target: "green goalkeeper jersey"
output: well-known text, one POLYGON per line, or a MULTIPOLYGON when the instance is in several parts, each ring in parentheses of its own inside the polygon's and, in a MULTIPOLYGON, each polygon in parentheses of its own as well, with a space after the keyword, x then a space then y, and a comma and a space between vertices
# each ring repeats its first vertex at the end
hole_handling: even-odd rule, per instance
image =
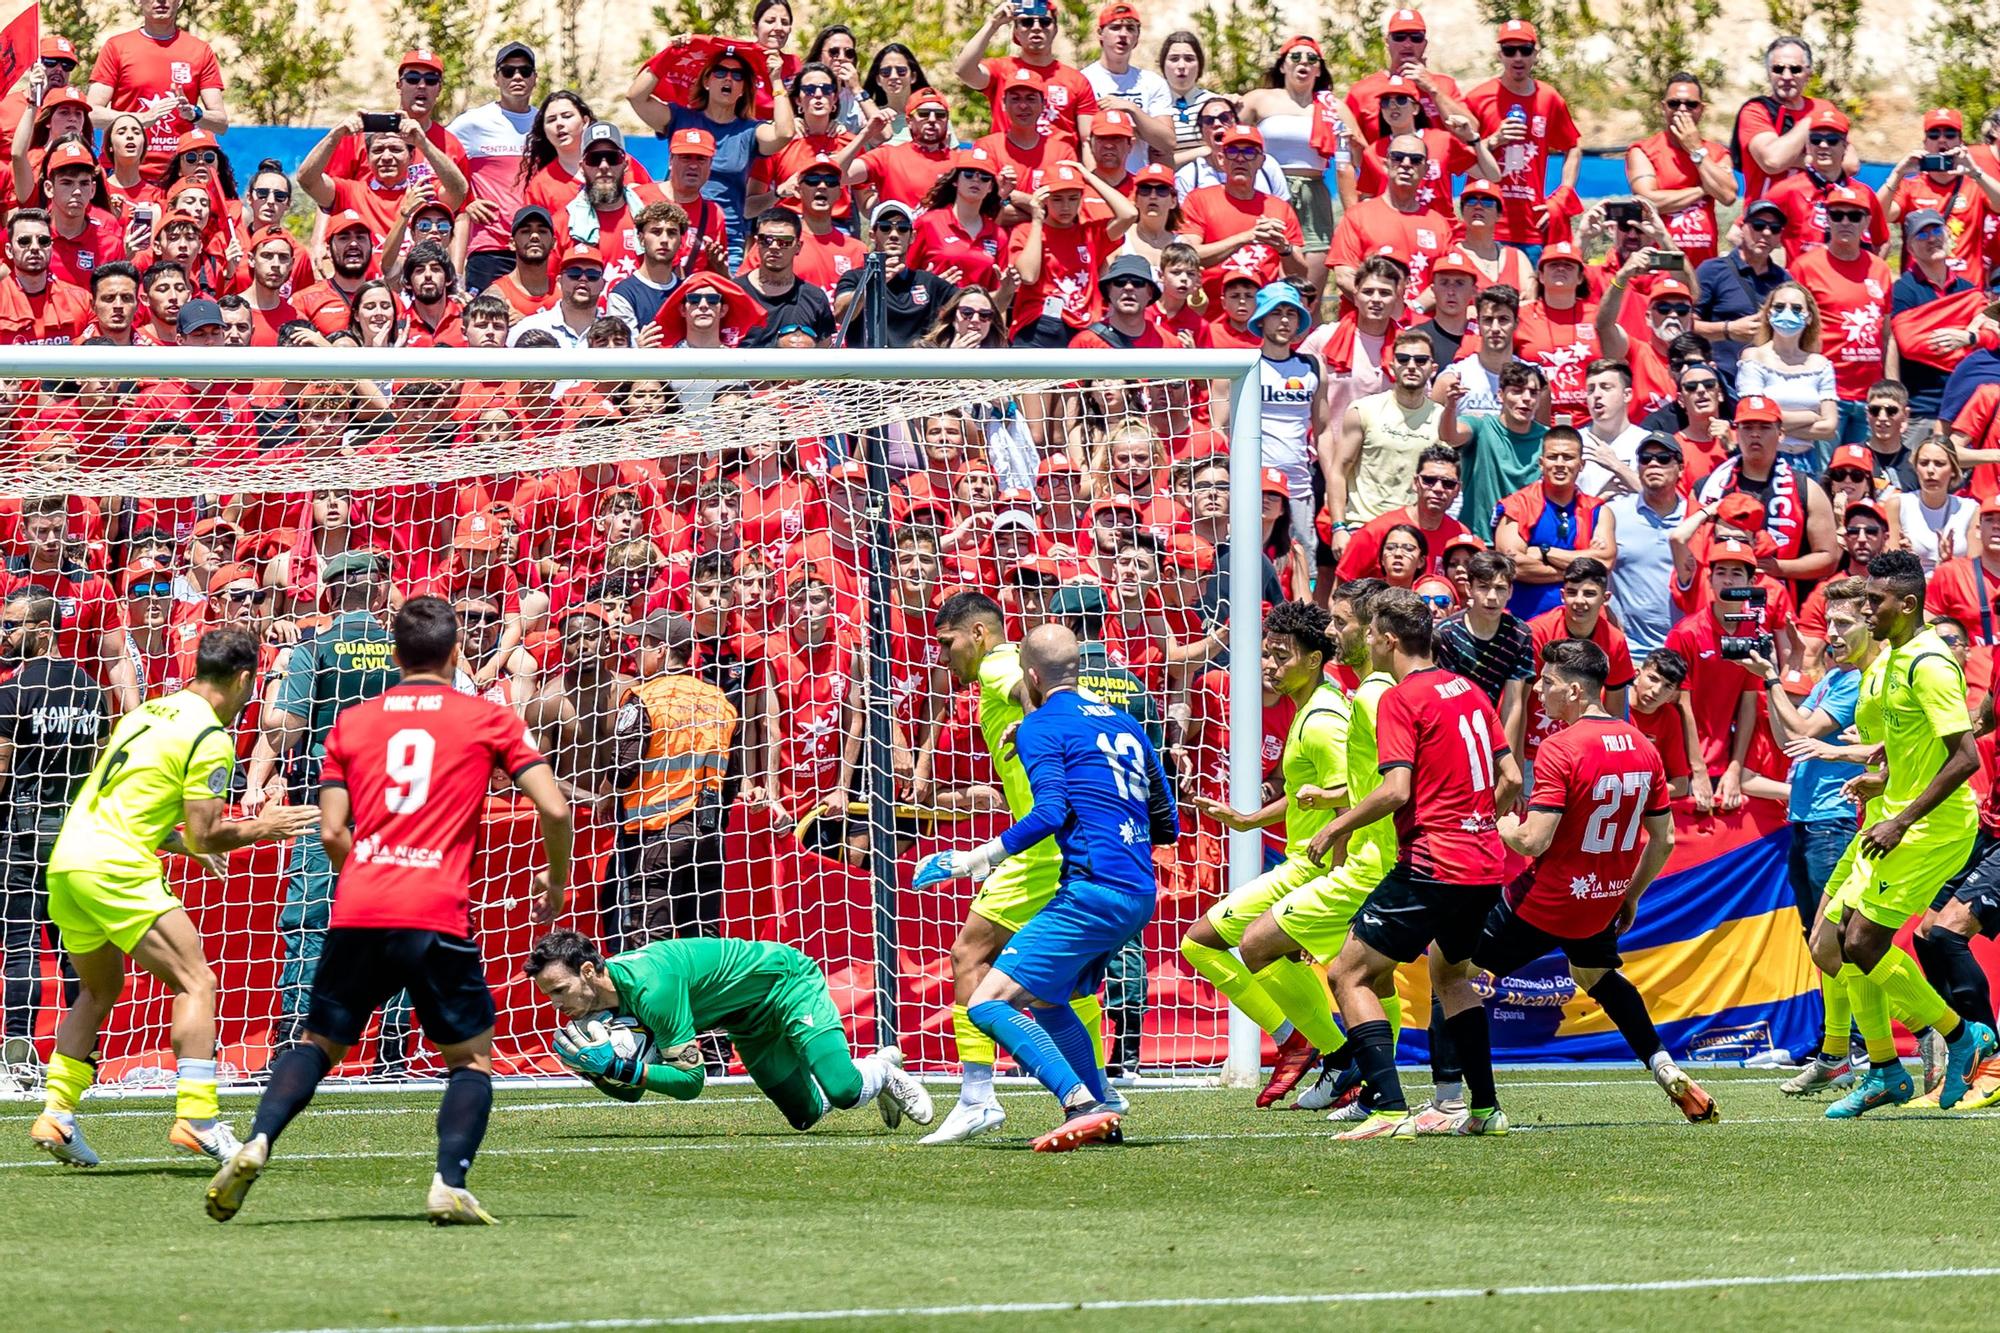
POLYGON ((684 938, 658 941, 611 958, 606 966, 619 993, 621 1014, 635 1019, 650 1032, 662 1057, 672 1062, 675 1052, 694 1042, 698 1033, 720 1028, 734 1035, 762 1035, 780 1030, 789 987, 807 972, 818 978, 819 972, 799 951, 777 943, 726 938, 684 938))
MULTIPOLYGON (((1006 643, 988 652, 979 666, 979 724, 1013 819, 1024 819, 1035 805, 1026 768, 1007 740, 1007 731, 1025 718, 1025 709, 1014 696, 1023 679, 1017 646, 1006 643)), ((1061 857, 1054 838, 1048 838, 1010 859, 1025 871, 1058 864, 1061 857)))
POLYGON ((1297 804, 1297 793, 1307 785, 1336 790, 1349 785, 1347 743, 1350 721, 1350 703, 1333 682, 1323 679, 1303 706, 1297 708, 1283 751, 1282 766, 1287 802, 1285 825, 1287 858, 1307 861, 1312 838, 1341 812, 1332 808, 1306 809, 1297 804))

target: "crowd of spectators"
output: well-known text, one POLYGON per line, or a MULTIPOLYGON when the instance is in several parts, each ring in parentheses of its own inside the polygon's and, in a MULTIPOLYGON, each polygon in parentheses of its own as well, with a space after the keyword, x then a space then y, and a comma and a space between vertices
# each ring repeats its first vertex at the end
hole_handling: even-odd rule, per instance
MULTIPOLYGON (((58 35, 0 105, 6 220, 0 345, 806 349, 862 345, 869 327, 892 348, 1258 348, 1262 357, 1264 597, 1326 596, 1336 580, 1372 576, 1417 590, 1445 622, 1443 655, 1494 695, 1518 751, 1530 757, 1545 725, 1523 685, 1549 641, 1588 636, 1611 653, 1615 699, 1659 739, 1672 777, 1702 811, 1781 793, 1789 762, 1767 723, 1764 682, 1718 639, 1768 630, 1771 666, 1803 697, 1826 665, 1825 585, 1888 547, 1915 551, 1984 691, 2000 572, 2000 331, 1986 293, 2000 269, 2000 122, 1936 108, 1879 191, 1861 183, 1848 115, 1809 93, 1813 53, 1791 36, 1764 52, 1769 88, 1730 112, 1685 73, 1659 88, 1653 130, 1625 154, 1629 192, 1585 205, 1575 192, 1583 153, 1562 91, 1536 76, 1541 34, 1515 19, 1486 46, 1437 51, 1418 11, 1386 16, 1387 68, 1340 89, 1310 36, 1283 42, 1260 88, 1212 89, 1197 35, 1147 36, 1136 8, 1110 0, 1088 33, 1001 3, 947 69, 927 69, 899 42, 867 52, 838 24, 798 42, 787 0, 761 0, 743 37, 676 36, 634 76, 624 100, 667 149, 656 180, 581 90, 548 88, 536 50, 511 41, 492 55, 492 96, 444 87, 444 62, 421 48, 296 166, 231 167, 229 76, 168 0, 147 0, 142 27, 106 40, 89 72, 58 35)), ((307 794, 331 676, 381 684, 347 648, 382 641, 385 610, 420 591, 450 596, 463 619, 466 684, 517 706, 589 816, 634 833, 761 810, 781 825, 823 810, 819 847, 860 864, 867 593, 867 444, 798 427, 779 387, 702 383, 83 380, 14 385, 5 402, 9 450, 27 463, 213 465, 217 493, 166 498, 89 492, 0 502, 7 655, 78 663, 112 716, 185 682, 201 629, 234 622, 264 635, 270 684, 241 728, 243 801, 307 794), (472 481, 274 494, 231 492, 231 464, 512 443, 600 421, 657 422, 656 454, 472 481), (726 762, 683 766, 695 787, 650 788, 659 750, 667 676, 706 682, 700 735, 726 762), (674 424, 689 411, 754 410, 779 398, 751 444, 715 451, 674 424)), ((1096 381, 910 420, 876 440, 894 477, 890 626, 898 795, 919 809, 990 810, 1000 805, 971 706, 940 664, 930 616, 950 589, 997 595, 1020 631, 1053 617, 1073 625, 1156 721, 1183 783, 1220 796, 1227 773, 1228 394, 1221 384, 1096 381)), ((1208 894, 1223 871, 1219 829, 1195 827, 1181 887, 1208 894)), ((714 884, 674 884, 665 930, 712 925, 714 884)), ((18 692, 0 744, 34 747, 18 692)), ((9 977, 19 973, 21 904, 9 898, 9 977)), ((1278 700, 1263 720, 1269 760, 1286 731, 1278 700)), ((301 954, 321 904, 296 904, 301 954)), ((642 855, 630 876, 674 880, 642 855)))

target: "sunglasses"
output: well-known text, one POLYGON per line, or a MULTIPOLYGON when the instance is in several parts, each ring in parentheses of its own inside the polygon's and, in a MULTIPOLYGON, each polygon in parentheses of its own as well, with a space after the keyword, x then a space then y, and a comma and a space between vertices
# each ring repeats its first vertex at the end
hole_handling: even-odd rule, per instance
POLYGON ((1519 58, 1535 54, 1537 48, 1531 44, 1504 44, 1499 47, 1500 52, 1504 57, 1519 58))
POLYGON ((737 82, 746 82, 749 76, 746 70, 733 66, 718 66, 710 71, 709 77, 718 77, 737 82))
POLYGON ((442 82, 442 75, 434 72, 406 71, 401 76, 401 82, 407 86, 440 86, 442 82))
POLYGON ((1322 63, 1319 56, 1309 51, 1295 50, 1286 56, 1287 63, 1298 65, 1318 65, 1322 63))
POLYGON ((1425 354, 1413 354, 1395 353, 1394 362, 1399 365, 1410 366, 1426 365, 1433 363, 1433 357, 1425 354))
POLYGON ((711 306, 719 308, 726 304, 726 298, 719 293, 709 292, 698 292, 687 295, 683 303, 689 307, 706 307, 711 306))
POLYGON ((1851 537, 1872 537, 1884 535, 1887 530, 1876 524, 1849 524, 1844 529, 1844 535, 1851 537))
POLYGON ((1890 404, 1880 404, 1876 405, 1869 405, 1866 410, 1868 416, 1879 418, 1889 418, 1901 414, 1904 409, 1900 405, 1890 404))
POLYGON ((1171 185, 1155 183, 1137 186, 1135 193, 1143 195, 1147 194, 1174 195, 1175 187, 1171 185))
POLYGON ((1946 229, 1941 224, 1929 224, 1913 232, 1912 236, 1917 239, 1942 238, 1946 233, 1946 229))
POLYGON ((817 83, 809 85, 800 85, 798 90, 801 95, 806 97, 821 96, 832 96, 835 92, 835 85, 828 83, 817 83))
POLYGON ((268 599, 270 590, 263 588, 258 589, 230 591, 223 594, 226 600, 239 605, 261 604, 268 599))
POLYGON ((1108 280, 1107 285, 1113 291, 1137 289, 1144 290, 1151 288, 1151 283, 1144 279, 1132 276, 1122 276, 1108 280))
POLYGON ((1829 209, 1827 213, 1828 220, 1835 223, 1852 224, 1858 224, 1867 221, 1869 215, 1866 211, 1850 209, 1829 209))
POLYGON ((1715 378, 1694 380, 1685 380, 1681 382, 1680 387, 1683 392, 1711 392, 1719 390, 1719 379, 1715 378))
POLYGON ((1771 313, 1789 312, 1794 313, 1807 313, 1806 305, 1800 303, 1786 302, 1784 303, 1774 303, 1770 308, 1771 313))
MULTIPOLYGON (((499 613, 490 611, 462 611, 459 613, 462 624, 469 627, 490 625, 501 619, 499 613)), ((572 637, 579 637, 582 631, 572 631, 572 637)))
POLYGON ((59 71, 66 75, 74 71, 77 66, 75 62, 57 59, 45 59, 40 62, 44 68, 53 71, 59 71))
POLYGON ((1798 75, 1808 73, 1809 66, 1802 64, 1773 64, 1767 67, 1772 74, 1798 75))
POLYGON ((872 228, 877 231, 900 232, 913 232, 913 226, 908 220, 899 218, 875 223, 872 228))
POLYGON ((1228 159, 1248 160, 1262 156, 1263 150, 1253 145, 1238 144, 1222 149, 1222 155, 1228 159))
POLYGON ((1664 105, 1671 110, 1682 111, 1697 111, 1703 108, 1703 104, 1700 100, 1690 99, 1666 99, 1664 105))
POLYGON ((1419 152, 1399 151, 1392 151, 1387 154, 1388 162, 1399 165, 1422 165, 1428 161, 1427 154, 1419 152))
POLYGON ((599 152, 585 156, 583 161, 586 166, 613 166, 622 165, 626 160, 625 154, 616 152, 599 152))
POLYGON ((1680 461, 1674 454, 1654 450, 1656 451, 1643 451, 1637 454, 1637 461, 1641 464, 1666 464, 1680 461))
POLYGON ((1836 482, 1865 482, 1871 479, 1870 473, 1859 469, 1844 468, 1831 470, 1827 473, 1829 480, 1836 482))
POLYGON ((1824 147, 1844 145, 1847 136, 1838 133, 1828 132, 1816 132, 1809 135, 1808 141, 1811 145, 1824 147))
POLYGON ((422 233, 449 233, 452 229, 453 223, 447 219, 432 219, 415 222, 411 230, 422 233))
POLYGON ((498 67, 497 72, 501 77, 511 79, 533 78, 536 72, 534 65, 511 64, 498 67))
POLYGON ((279 189, 267 187, 253 187, 250 193, 253 199, 272 202, 278 202, 289 201, 292 197, 292 192, 287 189, 279 189))
POLYGON ((902 78, 909 77, 912 72, 909 67, 899 66, 880 66, 876 74, 880 78, 902 78))
POLYGON ((216 151, 211 149, 199 149, 185 152, 181 156, 185 162, 195 165, 212 165, 217 161, 218 155, 216 151))
POLYGON ((30 249, 53 248, 53 236, 39 235, 27 235, 13 238, 10 243, 17 248, 30 249))
POLYGON ((1785 222, 1767 217, 1750 220, 1747 224, 1751 230, 1768 234, 1779 234, 1785 230, 1785 222))
POLYGON ((173 592, 173 586, 171 582, 147 583, 133 585, 128 591, 128 596, 135 598, 169 598, 173 592))
POLYGON ((1236 123, 1236 116, 1232 113, 1223 113, 1215 115, 1201 115, 1197 117, 1197 123, 1202 126, 1224 126, 1236 123))
POLYGON ((1407 94, 1386 94, 1380 100, 1380 105, 1385 107, 1394 106, 1414 106, 1417 98, 1407 94))
POLYGON ((959 318, 990 323, 995 317, 995 310, 988 308, 959 306, 954 314, 959 318))
POLYGON ((947 110, 933 108, 918 111, 913 114, 914 119, 925 119, 946 120, 950 117, 947 110))
POLYGON ((1014 22, 1017 26, 1034 29, 1039 28, 1052 28, 1056 22, 1052 16, 1016 16, 1014 22))
POLYGON ((1925 140, 1942 140, 1946 139, 1957 140, 1961 138, 1960 131, 1944 128, 1935 128, 1924 132, 1925 140))
POLYGON ((564 268, 561 273, 565 279, 573 281, 597 281, 603 279, 604 269, 600 267, 589 267, 573 266, 564 268))
POLYGON ((1655 303, 1652 308, 1659 315, 1684 318, 1692 312, 1692 306, 1686 303, 1676 302, 1655 303))
POLYGON ((12 633, 28 623, 25 619, 7 618, 0 620, 0 632, 12 633))
POLYGON ((791 233, 761 233, 756 235, 754 239, 762 247, 769 249, 784 248, 797 244, 799 238, 791 233))
POLYGON ((1435 609, 1446 609, 1452 607, 1454 599, 1448 594, 1439 594, 1423 595, 1419 595, 1426 606, 1435 609))
POLYGON ((1415 478, 1417 484, 1428 488, 1441 489, 1453 489, 1459 486, 1459 479, 1454 477, 1425 476, 1420 475, 1415 478))

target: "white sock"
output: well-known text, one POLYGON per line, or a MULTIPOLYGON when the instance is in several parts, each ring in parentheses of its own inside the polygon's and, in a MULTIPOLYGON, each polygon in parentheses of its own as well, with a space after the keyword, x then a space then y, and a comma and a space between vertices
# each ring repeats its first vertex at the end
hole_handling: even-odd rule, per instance
POLYGON ((862 1104, 872 1101, 882 1092, 887 1080, 888 1070, 887 1063, 874 1055, 852 1060, 854 1065, 862 1080, 862 1104))
POLYGON ((1454 1108, 1464 1104, 1463 1085, 1458 1081, 1439 1081, 1434 1088, 1434 1102, 1440 1107, 1454 1108))
POLYGON ((1673 1061, 1671 1056, 1664 1048, 1655 1052, 1648 1058, 1647 1063, 1650 1070, 1657 1075, 1662 1069, 1673 1066, 1673 1061))
POLYGON ((987 1063, 963 1062, 960 1102, 968 1105, 981 1104, 995 1100, 993 1085, 993 1066, 987 1063))
POLYGON ((176 1065, 177 1079, 199 1082, 214 1082, 217 1078, 217 1063, 214 1059, 203 1060, 184 1058, 178 1058, 176 1065))
POLYGON ((1295 1029, 1293 1024, 1288 1020, 1281 1024, 1280 1028, 1272 1033, 1274 1042, 1281 1045, 1293 1035, 1295 1029))

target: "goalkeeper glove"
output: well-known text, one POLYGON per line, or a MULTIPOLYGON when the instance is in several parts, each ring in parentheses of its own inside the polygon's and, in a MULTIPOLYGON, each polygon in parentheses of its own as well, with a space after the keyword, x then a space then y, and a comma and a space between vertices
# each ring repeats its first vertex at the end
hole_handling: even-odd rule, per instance
POLYGON ((643 1086, 614 1082, 606 1078, 595 1076, 588 1076, 588 1081, 601 1092, 621 1102, 630 1103, 638 1102, 644 1095, 646 1090, 643 1086))
POLYGON ((557 1058, 567 1067, 580 1074, 608 1079, 614 1082, 643 1086, 643 1063, 634 1056, 619 1056, 609 1042, 580 1046, 571 1027, 565 1027, 555 1038, 552 1049, 557 1058))
POLYGON ((996 839, 970 851, 946 851, 931 854, 918 864, 913 883, 913 888, 924 888, 959 877, 968 877, 976 882, 983 881, 1008 856, 1002 843, 996 839))

